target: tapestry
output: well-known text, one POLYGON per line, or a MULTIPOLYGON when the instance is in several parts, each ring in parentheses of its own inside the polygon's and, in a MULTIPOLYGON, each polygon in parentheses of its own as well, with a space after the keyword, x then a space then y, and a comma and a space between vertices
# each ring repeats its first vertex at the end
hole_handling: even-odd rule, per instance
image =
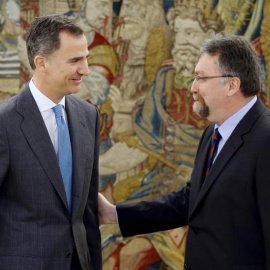
MULTIPOLYGON (((99 170, 99 187, 102 194, 114 204, 124 204, 146 200, 151 200, 179 189, 189 180, 199 140, 204 129, 209 123, 192 112, 193 99, 189 89, 194 79, 194 70, 199 54, 199 49, 204 40, 210 36, 221 31, 244 36, 252 43, 257 52, 261 67, 261 91, 259 96, 268 107, 270 100, 270 0, 98 0, 0 0, 0 103, 17 94, 33 74, 28 62, 25 45, 25 37, 30 23, 35 17, 50 14, 64 14, 78 23, 83 29, 87 38, 90 55, 88 62, 90 75, 84 78, 81 89, 77 96, 95 105, 99 109, 101 120, 99 170)), ((176 228, 172 230, 127 238, 123 238, 117 225, 101 225, 102 240, 103 270, 176 270, 183 269, 186 239, 188 227, 176 228)))

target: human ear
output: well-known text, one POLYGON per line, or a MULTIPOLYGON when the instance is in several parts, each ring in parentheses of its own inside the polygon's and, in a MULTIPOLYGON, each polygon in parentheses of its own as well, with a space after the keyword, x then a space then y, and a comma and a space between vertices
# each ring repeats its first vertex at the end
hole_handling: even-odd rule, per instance
POLYGON ((35 55, 34 62, 37 70, 43 71, 46 70, 46 60, 43 56, 39 55, 37 55, 36 57, 35 55))
POLYGON ((240 88, 241 82, 240 78, 236 77, 232 77, 230 80, 229 90, 228 92, 228 96, 232 96, 238 92, 239 90, 240 92, 240 88))

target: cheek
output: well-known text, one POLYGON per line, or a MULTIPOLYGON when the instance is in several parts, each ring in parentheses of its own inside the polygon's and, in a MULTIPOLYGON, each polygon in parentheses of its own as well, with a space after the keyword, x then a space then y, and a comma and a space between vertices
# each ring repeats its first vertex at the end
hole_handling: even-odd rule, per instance
POLYGON ((210 107, 212 107, 217 101, 215 96, 210 94, 210 95, 205 96, 203 97, 206 105, 210 107))
POLYGON ((203 106, 206 105, 206 102, 204 97, 200 94, 198 96, 198 100, 199 104, 203 106))
POLYGON ((215 90, 212 95, 208 96, 208 98, 206 102, 207 102, 207 104, 210 108, 219 110, 223 105, 224 101, 224 98, 223 93, 222 93, 217 90, 215 90))
POLYGON ((202 87, 199 87, 198 94, 199 101, 203 103, 203 104, 208 100, 212 97, 211 96, 210 91, 202 87))

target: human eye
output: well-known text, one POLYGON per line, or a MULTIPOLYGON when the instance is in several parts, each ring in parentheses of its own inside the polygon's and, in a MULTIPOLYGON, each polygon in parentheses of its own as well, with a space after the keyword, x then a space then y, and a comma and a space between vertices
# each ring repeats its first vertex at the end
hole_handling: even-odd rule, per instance
POLYGON ((194 75, 195 80, 198 82, 200 82, 202 78, 198 75, 196 75, 198 74, 194 75))
POLYGON ((69 59, 69 63, 74 64, 75 64, 82 60, 84 58, 80 57, 76 57, 69 59))
POLYGON ((69 62, 71 63, 75 63, 78 62, 78 59, 76 58, 72 59, 71 58, 69 62))

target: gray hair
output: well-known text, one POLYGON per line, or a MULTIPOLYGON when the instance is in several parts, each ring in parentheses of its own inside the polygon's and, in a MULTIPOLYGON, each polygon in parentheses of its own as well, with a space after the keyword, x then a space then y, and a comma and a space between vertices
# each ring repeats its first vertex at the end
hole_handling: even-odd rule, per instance
POLYGON ((246 97, 254 96, 259 93, 261 87, 260 78, 260 66, 258 56, 254 48, 248 40, 241 36, 226 34, 222 32, 218 34, 207 40, 202 46, 200 50, 200 55, 206 53, 212 55, 218 55, 219 66, 220 70, 226 74, 230 74, 241 79, 241 88, 242 94, 246 97))

